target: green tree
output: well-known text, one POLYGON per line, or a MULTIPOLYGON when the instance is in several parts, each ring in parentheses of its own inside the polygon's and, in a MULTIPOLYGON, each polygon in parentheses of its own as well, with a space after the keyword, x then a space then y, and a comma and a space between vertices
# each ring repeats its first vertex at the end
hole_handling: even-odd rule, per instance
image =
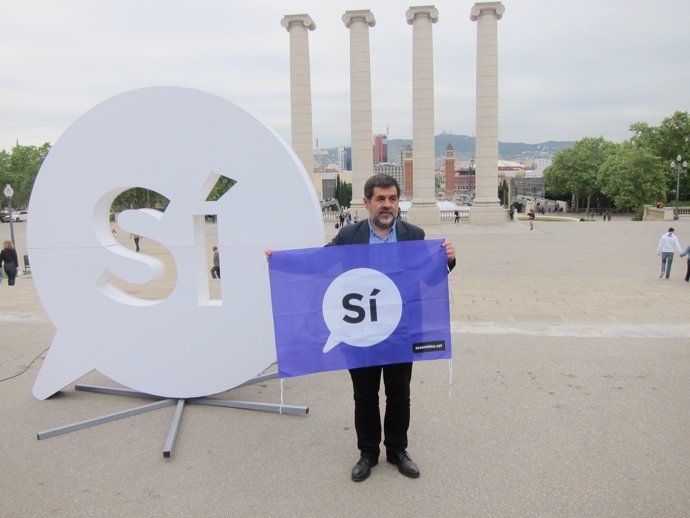
POLYGON ((603 193, 610 197, 619 211, 637 211, 645 204, 651 204, 660 199, 664 199, 667 179, 663 160, 647 148, 634 146, 631 142, 626 142, 618 147, 606 160, 601 168, 600 177, 603 193))
POLYGON ((659 140, 660 138, 658 128, 650 126, 647 122, 638 122, 633 124, 629 128, 633 135, 630 139, 630 142, 635 146, 649 149, 658 154, 660 147, 659 140))
MULTIPOLYGON (((28 206, 31 193, 37 174, 51 147, 47 142, 40 147, 16 145, 9 153, 5 151, 0 152, 0 192, 7 183, 12 186, 14 192, 12 204, 14 208, 20 209, 28 206)), ((6 201, 2 196, 2 205, 5 207, 6 201)))
POLYGON ((221 176, 216 183, 210 193, 208 197, 208 201, 213 201, 217 200, 221 197, 237 183, 236 180, 223 176, 221 176))
POLYGON ((350 207, 352 198, 352 184, 340 180, 339 174, 336 179, 336 184, 335 197, 342 208, 343 207, 350 207))
MULTIPOLYGON (((676 190, 677 174, 670 166, 671 160, 676 160, 679 154, 684 161, 690 159, 690 113, 677 111, 670 116, 664 119, 659 127, 652 127, 645 123, 639 122, 632 125, 630 129, 634 134, 631 141, 634 145, 648 149, 662 159, 667 179, 666 190, 668 194, 667 198, 672 198, 671 192, 676 190)), ((680 176, 680 194, 690 192, 690 175, 680 176)))
POLYGON ((686 159, 690 154, 690 115, 686 112, 675 112, 672 116, 665 118, 662 122, 657 131, 658 135, 658 143, 655 151, 657 155, 669 163, 680 153, 686 159))
POLYGON ((117 196, 113 202, 111 209, 114 212, 120 212, 127 209, 154 208, 163 210, 167 207, 169 200, 161 194, 155 191, 139 187, 126 190, 117 196))
MULTIPOLYGON (((606 159, 615 148, 615 144, 601 137, 587 137, 576 142, 573 147, 558 151, 554 157, 553 163, 545 170, 544 177, 547 190, 551 193, 555 192, 560 194, 571 193, 578 198, 583 197, 587 200, 586 213, 589 213, 593 197, 601 193, 599 169, 606 159)), ((576 208, 580 204, 575 200, 576 208)))

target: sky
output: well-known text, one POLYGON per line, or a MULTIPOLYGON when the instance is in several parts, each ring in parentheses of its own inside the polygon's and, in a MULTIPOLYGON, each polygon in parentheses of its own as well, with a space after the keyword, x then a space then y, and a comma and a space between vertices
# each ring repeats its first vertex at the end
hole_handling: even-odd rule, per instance
MULTIPOLYGON (((343 1, 337 0, 61 0, 0 1, 0 147, 8 151, 15 145, 55 144, 63 132, 84 112, 115 95, 143 87, 171 85, 200 89, 231 101, 264 121, 290 144, 289 33, 279 24, 285 14, 307 13, 315 20, 316 30, 309 32, 314 136, 321 148, 350 144, 349 77, 349 31, 341 20, 345 10, 371 9, 377 22, 370 32, 373 133, 387 133, 391 139, 412 137, 412 29, 404 15, 411 5, 430 5, 392 0, 343 1)), ((654 126, 676 111, 690 111, 690 3, 686 0, 504 0, 505 14, 498 24, 499 80, 499 141, 534 143, 602 136, 618 143, 630 137, 629 125, 642 121, 654 126)), ((440 0, 433 4, 440 14, 433 28, 436 131, 475 136, 476 22, 470 21, 471 0, 440 0)))

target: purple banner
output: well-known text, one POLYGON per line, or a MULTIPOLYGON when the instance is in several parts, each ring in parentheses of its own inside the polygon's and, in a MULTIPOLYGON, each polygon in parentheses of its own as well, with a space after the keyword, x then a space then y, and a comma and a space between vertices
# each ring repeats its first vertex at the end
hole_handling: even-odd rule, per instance
POLYGON ((452 357, 449 312, 447 255, 440 239, 368 245, 350 245, 274 252, 268 260, 279 375, 282 378, 326 371, 423 360, 447 359, 452 357))

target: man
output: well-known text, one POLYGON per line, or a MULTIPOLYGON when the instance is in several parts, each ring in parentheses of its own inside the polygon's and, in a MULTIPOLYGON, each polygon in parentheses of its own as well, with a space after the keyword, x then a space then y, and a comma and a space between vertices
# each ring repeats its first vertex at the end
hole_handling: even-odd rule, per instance
POLYGON ((661 255, 661 272, 659 276, 660 280, 665 275, 665 279, 668 281, 675 251, 682 252, 682 248, 677 238, 674 233, 674 227, 669 228, 667 233, 663 234, 660 239, 657 249, 657 255, 661 255))
POLYGON ((533 230, 534 226, 535 214, 533 210, 534 209, 530 209, 528 213, 528 218, 530 230, 533 230))
POLYGON ((213 266, 210 271, 211 275, 213 279, 220 279, 219 252, 217 246, 212 246, 213 258, 213 266))
POLYGON ((134 241, 135 245, 135 250, 136 252, 140 252, 140 247, 139 242, 141 238, 141 236, 137 234, 130 234, 130 239, 134 241))
MULTIPOLYGON (((359 483, 369 477, 372 467, 377 465, 380 452, 381 428, 378 393, 382 373, 385 387, 386 403, 383 430, 387 461, 398 466, 399 473, 412 478, 419 478, 420 471, 407 452, 408 441, 407 434, 410 418, 410 387, 412 363, 397 364, 350 369, 355 401, 355 425, 360 458, 352 470, 351 479, 359 483)), ((368 219, 341 228, 339 232, 327 246, 351 244, 377 244, 411 240, 422 240, 426 237, 423 229, 398 219, 400 187, 394 177, 378 173, 365 182, 363 203, 369 214, 368 219)), ((453 245, 448 241, 443 241, 447 254, 449 271, 455 266, 456 254, 453 245)))

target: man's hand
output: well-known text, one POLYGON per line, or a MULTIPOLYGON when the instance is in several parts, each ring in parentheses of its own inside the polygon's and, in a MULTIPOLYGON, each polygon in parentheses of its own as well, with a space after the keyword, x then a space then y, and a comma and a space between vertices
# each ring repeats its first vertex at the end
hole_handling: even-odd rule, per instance
POLYGON ((451 263, 456 260, 456 253, 455 249, 453 245, 450 241, 446 240, 442 243, 442 245, 446 250, 448 263, 451 263))

